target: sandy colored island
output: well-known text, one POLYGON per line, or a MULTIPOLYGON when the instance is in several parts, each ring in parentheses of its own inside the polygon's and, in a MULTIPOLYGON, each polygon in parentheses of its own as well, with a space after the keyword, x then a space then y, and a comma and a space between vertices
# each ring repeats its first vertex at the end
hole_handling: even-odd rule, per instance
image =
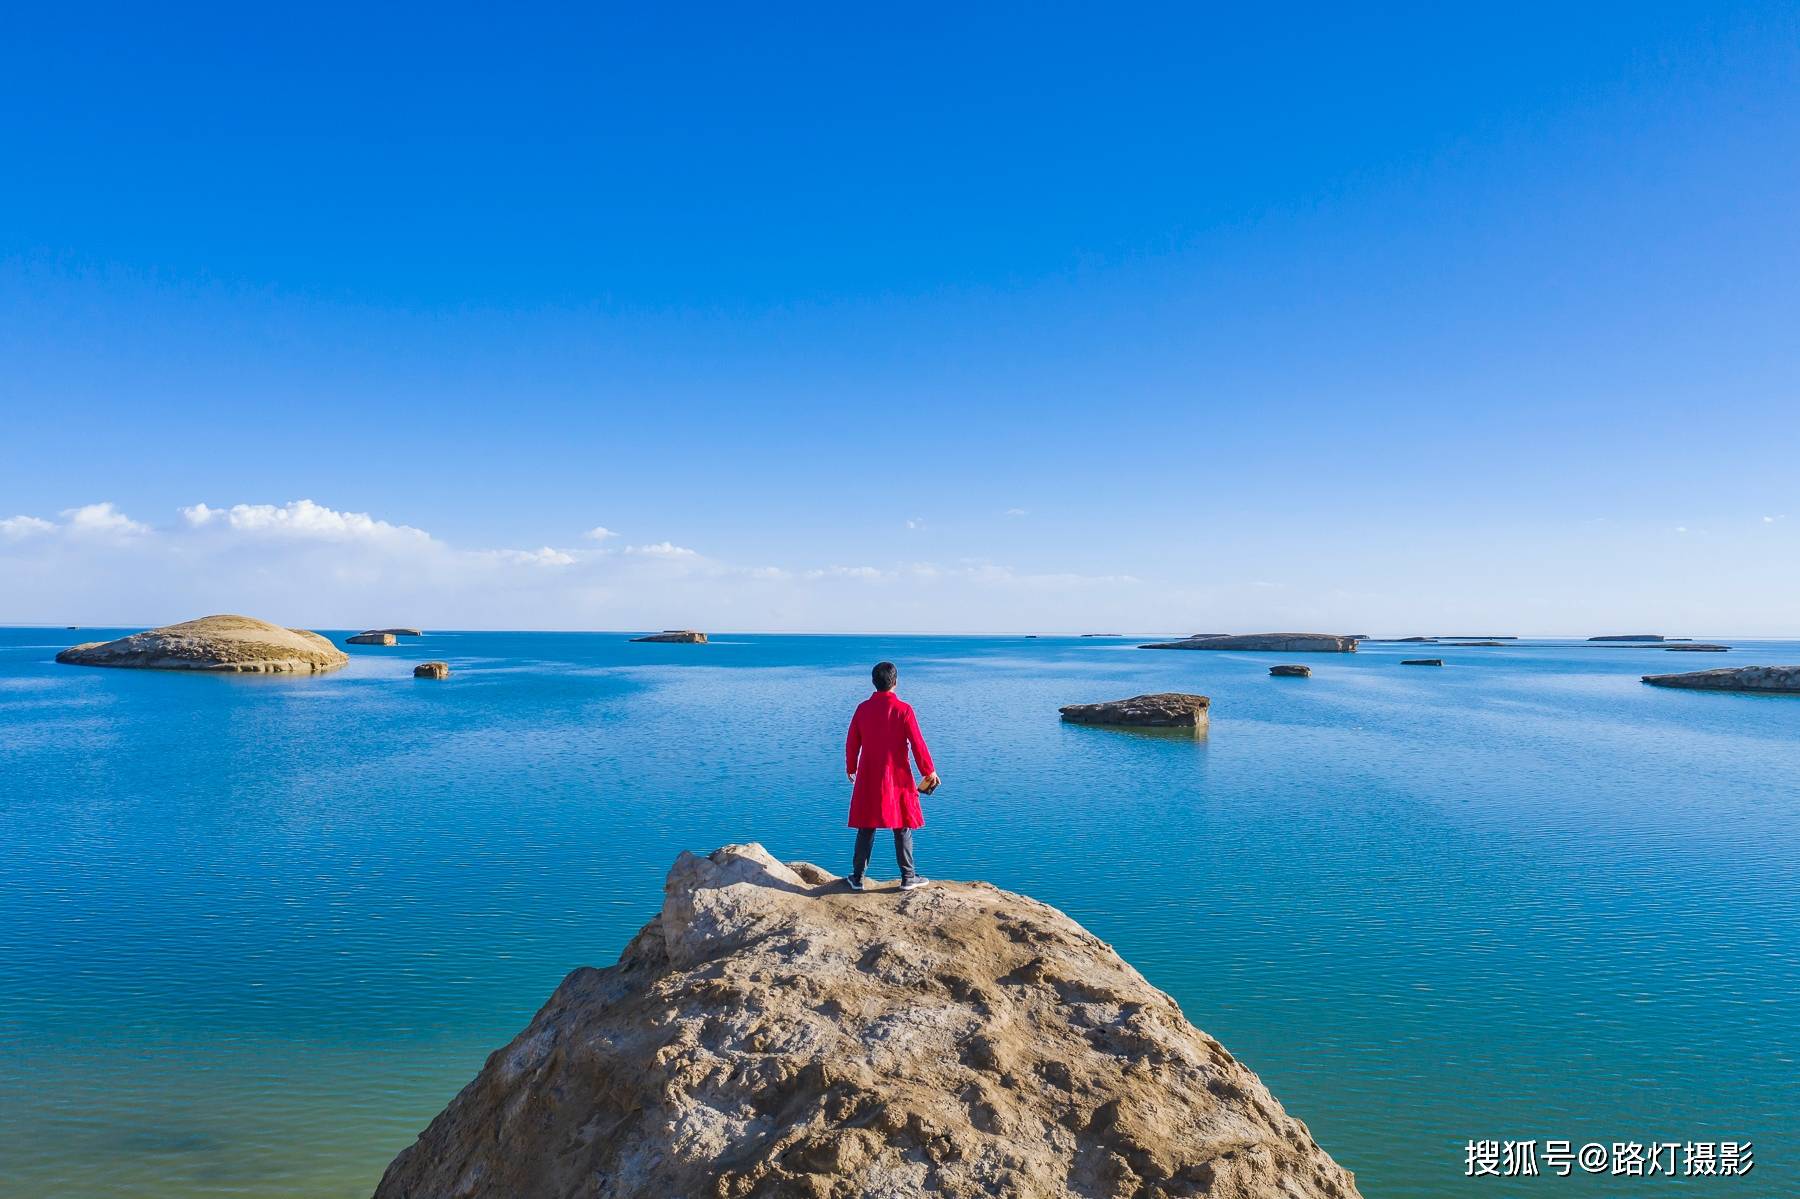
POLYGON ((112 641, 85 643, 57 653, 56 661, 69 664, 143 669, 249 673, 322 673, 343 667, 349 657, 322 635, 303 629, 289 629, 247 616, 222 614, 157 628, 112 641))
POLYGON ((1118 1199, 1353 1199, 1357 1186, 1253 1074, 1106 945, 1056 909, 982 883, 939 883, 911 894, 885 888, 855 894, 814 864, 782 864, 756 844, 679 857, 667 878, 661 909, 610 968, 572 972, 521 1034, 499 1051, 384 1174, 376 1199, 528 1199, 582 1195, 603 1199, 859 1199, 1106 1196, 1118 1199))
POLYGON ((1260 633, 1236 635, 1199 635, 1169 642, 1149 643, 1138 647, 1146 649, 1244 651, 1301 652, 1327 652, 1350 653, 1356 652, 1358 640, 1350 636, 1316 633, 1260 633))

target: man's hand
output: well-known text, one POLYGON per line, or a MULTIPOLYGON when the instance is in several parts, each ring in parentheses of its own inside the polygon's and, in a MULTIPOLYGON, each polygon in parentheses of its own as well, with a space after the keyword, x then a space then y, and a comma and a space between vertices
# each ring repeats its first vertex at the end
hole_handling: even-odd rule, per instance
POLYGON ((941 782, 939 775, 934 771, 922 780, 918 787, 919 793, 929 795, 937 789, 941 782))
POLYGON ((856 775, 854 771, 847 771, 847 776, 852 785, 854 785, 856 775))

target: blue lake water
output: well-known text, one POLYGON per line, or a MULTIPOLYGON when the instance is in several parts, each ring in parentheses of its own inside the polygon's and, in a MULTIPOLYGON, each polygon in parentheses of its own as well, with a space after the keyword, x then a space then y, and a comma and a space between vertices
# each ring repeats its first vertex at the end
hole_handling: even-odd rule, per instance
POLYGON ((847 867, 842 731, 875 659, 895 659, 944 778, 919 839, 920 868, 931 876, 986 879, 1056 904, 1108 941, 1257 1072, 1373 1197, 1463 1194, 1800 1194, 1800 699, 1646 688, 1641 673, 1800 660, 1800 644, 1739 642, 1728 656, 1574 646, 1432 647, 1445 669, 1400 667, 1419 647, 1367 645, 1355 656, 1152 652, 1098 639, 722 636, 706 647, 628 644, 620 634, 445 633, 392 649, 354 648, 348 669, 319 679, 228 678, 56 666, 56 648, 132 630, 0 630, 0 1194, 24 1196, 366 1196, 388 1162, 577 965, 605 965, 659 905, 662 875, 678 850, 758 839, 780 856, 847 867), (1666 1187, 1651 1179, 1464 1180, 1469 1138, 1754 1142, 1753 1174, 1666 1187), (1198 691, 1214 698, 1212 732, 1200 740, 1061 725, 1058 705, 1158 690, 1198 691), (430 657, 453 664, 448 683, 413 681, 410 667, 430 657), (1269 664, 1305 660, 1311 680, 1269 679, 1269 664))

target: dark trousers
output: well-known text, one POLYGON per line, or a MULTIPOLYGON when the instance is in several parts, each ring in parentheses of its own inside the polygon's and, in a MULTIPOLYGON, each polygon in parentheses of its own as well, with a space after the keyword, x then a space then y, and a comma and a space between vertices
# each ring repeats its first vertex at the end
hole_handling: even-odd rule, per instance
MULTIPOLYGON (((903 881, 915 877, 912 830, 904 828, 893 829, 896 857, 903 881)), ((861 880, 866 870, 872 851, 876 829, 862 828, 857 830, 854 851, 852 878, 861 880)))

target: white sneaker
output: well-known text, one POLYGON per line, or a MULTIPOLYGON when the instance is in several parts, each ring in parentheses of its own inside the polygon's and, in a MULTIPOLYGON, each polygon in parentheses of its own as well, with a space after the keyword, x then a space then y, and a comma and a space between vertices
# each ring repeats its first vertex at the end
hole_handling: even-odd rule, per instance
POLYGON ((846 876, 845 882, 852 891, 860 892, 864 890, 864 881, 858 878, 846 876))
POLYGON ((915 875, 911 878, 903 880, 900 887, 901 891, 910 891, 920 889, 925 887, 929 884, 930 880, 924 877, 915 875))

